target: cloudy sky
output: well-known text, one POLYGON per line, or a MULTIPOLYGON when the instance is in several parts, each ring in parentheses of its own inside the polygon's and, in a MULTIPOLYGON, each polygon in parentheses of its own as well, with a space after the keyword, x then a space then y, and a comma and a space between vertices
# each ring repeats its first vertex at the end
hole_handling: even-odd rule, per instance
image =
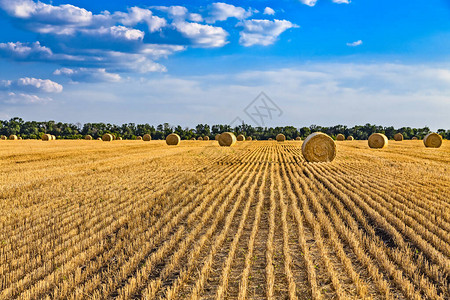
POLYGON ((0 0, 0 120, 18 116, 28 120, 53 120, 71 122, 149 123, 155 125, 165 122, 191 127, 199 123, 228 124, 237 118, 257 126, 246 109, 249 105, 259 107, 258 101, 252 102, 261 92, 265 93, 279 110, 264 120, 266 126, 289 125, 299 126, 374 123, 380 125, 450 128, 450 0, 411 1, 407 0, 329 0, 233 1, 221 2, 193 0, 189 1, 114 1, 70 0, 64 1, 0 0))

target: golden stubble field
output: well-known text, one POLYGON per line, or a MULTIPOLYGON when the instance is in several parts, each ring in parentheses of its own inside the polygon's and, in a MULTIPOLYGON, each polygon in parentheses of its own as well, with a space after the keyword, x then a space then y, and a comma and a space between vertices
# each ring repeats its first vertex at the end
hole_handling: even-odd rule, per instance
POLYGON ((0 141, 0 299, 312 299, 450 299, 450 141, 445 141, 440 149, 424 148, 422 141, 390 142, 388 148, 379 150, 369 149, 366 141, 337 141, 338 157, 331 163, 310 164, 303 161, 299 142, 240 142, 233 148, 219 147, 215 141, 183 141, 179 147, 169 147, 162 141, 50 141, 0 141))

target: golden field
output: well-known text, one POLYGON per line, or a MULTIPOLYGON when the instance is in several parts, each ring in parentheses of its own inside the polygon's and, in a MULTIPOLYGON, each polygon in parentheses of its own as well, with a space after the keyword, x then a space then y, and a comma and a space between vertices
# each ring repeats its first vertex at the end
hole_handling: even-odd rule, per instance
POLYGON ((312 299, 450 299, 450 140, 437 149, 425 148, 422 141, 391 141, 385 149, 369 149, 366 141, 337 141, 337 158, 331 163, 308 164, 302 158, 300 142, 245 141, 230 148, 218 146, 217 141, 182 141, 179 146, 169 147, 162 141, 0 141, 0 299, 312 299))

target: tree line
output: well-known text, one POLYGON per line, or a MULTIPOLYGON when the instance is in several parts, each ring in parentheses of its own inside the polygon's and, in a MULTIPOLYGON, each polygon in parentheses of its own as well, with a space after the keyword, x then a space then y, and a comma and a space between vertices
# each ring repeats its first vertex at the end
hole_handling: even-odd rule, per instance
MULTIPOLYGON (((112 134, 116 137, 121 137, 125 139, 135 139, 146 134, 150 134, 154 140, 163 139, 171 133, 177 133, 183 139, 189 139, 208 136, 210 139, 214 139, 215 135, 227 131, 252 137, 253 139, 264 140, 275 137, 278 133, 284 134, 288 140, 300 137, 303 139, 313 132, 323 132, 335 138, 337 134, 343 134, 358 140, 366 140, 373 132, 383 133, 391 140, 396 133, 402 133, 405 139, 410 139, 414 137, 421 139, 431 131, 428 127, 418 128, 405 127, 399 128, 395 128, 392 126, 386 127, 369 124, 348 127, 344 125, 338 125, 330 127, 326 127, 315 125, 297 128, 293 126, 275 127, 254 127, 248 124, 243 123, 234 127, 227 125, 217 125, 199 124, 194 128, 175 126, 166 123, 155 126, 148 124, 139 124, 131 123, 119 125, 104 123, 85 123, 87 124, 75 123, 76 124, 51 121, 38 122, 36 121, 25 121, 20 118, 16 117, 9 120, 4 120, 0 121, 0 135, 10 136, 14 134, 25 139, 40 139, 44 133, 54 135, 59 139, 82 139, 86 135, 90 135, 94 138, 100 137, 106 133, 112 134)), ((437 133, 441 135, 446 139, 450 139, 450 130, 438 129, 437 133)))

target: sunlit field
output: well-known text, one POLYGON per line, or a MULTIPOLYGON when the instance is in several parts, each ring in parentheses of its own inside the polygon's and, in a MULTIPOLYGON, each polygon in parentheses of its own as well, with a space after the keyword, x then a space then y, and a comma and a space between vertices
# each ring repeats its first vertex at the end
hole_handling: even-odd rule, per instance
POLYGON ((219 147, 217 141, 182 141, 179 146, 167 146, 164 141, 103 141, 66 140, 49 141, 22 140, 0 142, 0 299, 307 299, 450 299, 450 141, 444 141, 440 148, 425 148, 422 141, 390 141, 385 149, 370 149, 365 141, 337 141, 337 157, 332 163, 306 163, 301 152, 302 142, 239 141, 234 147, 219 147))

